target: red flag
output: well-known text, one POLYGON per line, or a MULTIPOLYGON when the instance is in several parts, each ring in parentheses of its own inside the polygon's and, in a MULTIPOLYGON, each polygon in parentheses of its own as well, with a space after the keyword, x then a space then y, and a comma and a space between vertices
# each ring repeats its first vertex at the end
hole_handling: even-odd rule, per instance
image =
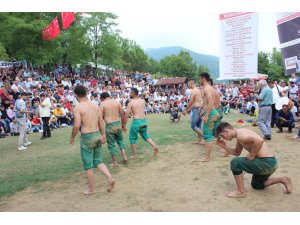
POLYGON ((74 12, 61 12, 61 17, 62 21, 63 29, 66 29, 74 22, 75 18, 74 12))
POLYGON ((58 19, 59 18, 55 17, 50 24, 52 30, 51 39, 54 39, 61 33, 59 24, 58 19))
POLYGON ((51 39, 51 33, 52 35, 51 26, 50 25, 48 26, 47 27, 43 29, 42 36, 42 40, 45 41, 47 39, 51 39))
POLYGON ((47 27, 43 29, 42 38, 44 42, 47 39, 52 40, 50 39, 55 39, 60 33, 60 29, 58 21, 58 19, 56 16, 52 21, 47 27))

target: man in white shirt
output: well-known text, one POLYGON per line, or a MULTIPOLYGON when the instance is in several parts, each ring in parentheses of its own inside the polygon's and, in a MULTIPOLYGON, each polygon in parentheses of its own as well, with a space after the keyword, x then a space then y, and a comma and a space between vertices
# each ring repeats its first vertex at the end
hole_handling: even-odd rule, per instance
POLYGON ((185 94, 189 102, 190 99, 192 90, 188 88, 188 90, 187 88, 185 94))
POLYGON ((298 87, 296 86, 294 81, 291 81, 289 87, 289 95, 293 97, 295 100, 297 98, 298 92, 298 87))
POLYGON ((74 102, 75 96, 72 90, 71 92, 70 90, 69 95, 66 96, 68 97, 66 97, 69 102, 74 102))
POLYGON ((273 83, 275 82, 270 80, 268 81, 268 85, 271 89, 273 93, 273 99, 272 110, 272 114, 271 127, 274 128, 275 123, 276 121, 275 122, 275 117, 278 111, 275 107, 276 103, 279 99, 282 95, 283 97, 283 88, 277 84, 273 83))
POLYGON ((25 91, 19 83, 18 81, 15 81, 13 85, 12 84, 11 89, 15 92, 21 92, 25 91))
POLYGON ((39 113, 43 123, 43 135, 41 138, 42 140, 46 138, 50 138, 51 137, 51 133, 49 124, 49 120, 51 115, 50 112, 51 106, 51 102, 49 98, 43 93, 40 95, 41 103, 39 107, 39 113))

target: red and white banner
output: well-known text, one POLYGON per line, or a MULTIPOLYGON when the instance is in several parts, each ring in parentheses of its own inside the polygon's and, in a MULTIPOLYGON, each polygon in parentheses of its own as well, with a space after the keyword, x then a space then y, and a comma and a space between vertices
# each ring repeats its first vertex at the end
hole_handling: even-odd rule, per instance
POLYGON ((287 12, 283 13, 277 13, 277 28, 278 32, 281 51, 286 75, 290 75, 294 73, 300 73, 300 12, 287 12))
POLYGON ((63 29, 67 29, 75 20, 75 17, 74 12, 61 12, 61 16, 63 29))
POLYGON ((219 15, 220 25, 220 79, 240 79, 253 78, 257 77, 258 59, 258 13, 246 12, 233 12, 219 15))
POLYGON ((55 17, 50 24, 50 25, 45 28, 44 29, 42 35, 42 39, 44 40, 48 39, 50 40, 54 39, 61 33, 59 25, 58 19, 59 18, 55 17))

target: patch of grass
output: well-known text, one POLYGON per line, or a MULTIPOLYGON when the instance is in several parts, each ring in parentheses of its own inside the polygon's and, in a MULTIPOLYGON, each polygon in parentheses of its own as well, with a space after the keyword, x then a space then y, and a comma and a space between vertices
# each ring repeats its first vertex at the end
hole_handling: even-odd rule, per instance
MULTIPOLYGON (((31 186, 35 186, 41 182, 58 180, 67 178, 73 174, 78 172, 83 173, 82 163, 80 158, 79 149, 79 138, 77 137, 74 145, 69 145, 69 139, 71 131, 70 127, 53 131, 51 139, 39 140, 40 135, 36 133, 29 135, 29 140, 33 143, 26 151, 22 152, 17 151, 17 137, 8 137, 4 139, 0 139, 0 197, 12 195, 21 190, 31 186)), ((149 124, 149 132, 154 141, 160 146, 173 145, 176 147, 176 143, 184 143, 198 140, 195 134, 190 128, 189 117, 183 117, 180 123, 169 121, 169 114, 151 115, 147 116, 149 124)), ((138 144, 138 158, 135 163, 138 164, 144 164, 150 161, 149 155, 152 154, 152 150, 148 144, 139 137, 138 144)), ((102 153, 105 164, 111 164, 111 158, 108 152, 107 145, 104 145, 102 153)), ((124 136, 128 156, 131 157, 131 150, 128 140, 129 130, 124 136)), ((231 121, 237 119, 235 114, 228 114, 226 120, 231 121)), ((119 170, 110 169, 114 175, 119 170)), ((121 154, 118 154, 119 159, 121 162, 121 154)))

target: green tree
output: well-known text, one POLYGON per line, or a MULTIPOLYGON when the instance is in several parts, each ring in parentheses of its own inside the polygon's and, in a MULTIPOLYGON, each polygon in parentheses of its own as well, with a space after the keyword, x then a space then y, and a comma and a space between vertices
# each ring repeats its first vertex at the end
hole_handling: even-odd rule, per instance
POLYGON ((8 60, 9 58, 6 52, 6 50, 0 41, 0 60, 8 60))
POLYGON ((264 74, 268 74, 270 67, 269 54, 261 51, 261 52, 258 53, 258 73, 264 74))
POLYGON ((123 63, 122 69, 132 71, 142 71, 140 72, 146 71, 149 65, 149 58, 142 48, 134 41, 127 39, 122 39, 120 40, 121 56, 123 63))
POLYGON ((164 74, 171 76, 184 77, 195 78, 195 77, 197 70, 197 66, 193 61, 193 60, 188 52, 181 51, 178 55, 175 55, 167 56, 160 61, 160 71, 164 74))
POLYGON ((87 34, 91 41, 92 52, 93 60, 97 69, 99 63, 104 60, 106 60, 102 58, 104 56, 100 54, 104 52, 102 44, 108 40, 104 38, 106 38, 108 34, 116 35, 119 32, 115 30, 117 16, 115 14, 106 12, 95 12, 87 14, 90 16, 82 20, 86 28, 87 26, 87 34))
POLYGON ((273 48, 273 50, 270 56, 270 64, 269 69, 267 74, 269 75, 269 79, 276 80, 281 80, 281 79, 285 80, 286 78, 284 71, 284 69, 281 52, 280 52, 275 48, 273 48))

